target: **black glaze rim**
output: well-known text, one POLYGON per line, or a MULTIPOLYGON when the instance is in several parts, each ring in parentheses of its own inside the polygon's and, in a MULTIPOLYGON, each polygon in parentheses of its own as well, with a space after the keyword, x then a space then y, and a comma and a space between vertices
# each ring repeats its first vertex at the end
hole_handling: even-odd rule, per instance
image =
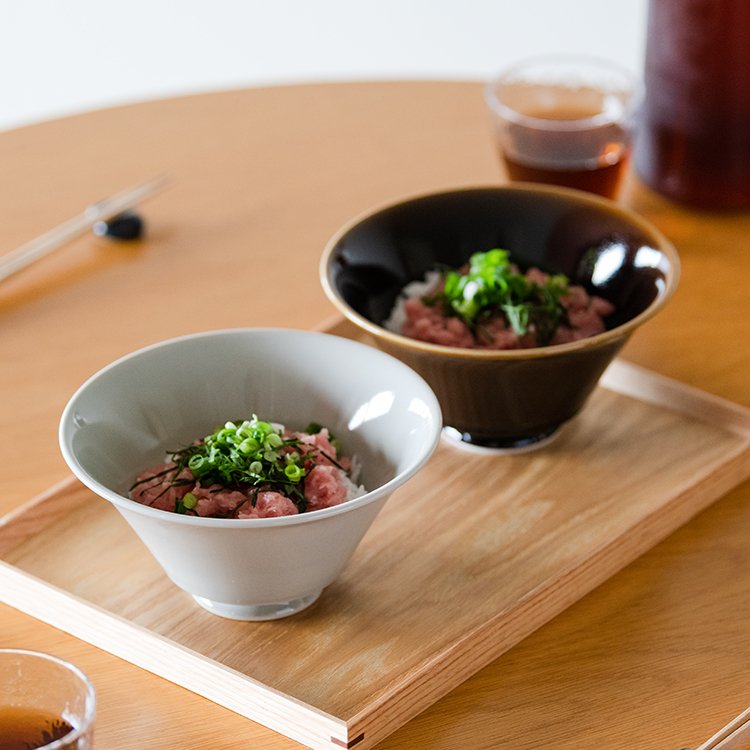
POLYGON ((635 212, 607 199, 585 192, 561 187, 536 184, 514 183, 507 186, 472 186, 414 194, 390 201, 361 213, 348 221, 330 238, 324 249, 320 263, 320 280, 326 295, 343 315, 361 328, 394 346, 404 347, 424 353, 462 359, 487 361, 529 359, 555 356, 599 347, 607 343, 627 337, 634 330, 656 314, 674 294, 680 275, 679 257, 671 242, 653 225, 635 212), (469 197, 472 193, 478 196, 500 195, 529 197, 533 195, 562 198, 572 205, 612 213, 645 235, 655 239, 657 248, 668 260, 669 266, 664 275, 664 287, 640 313, 601 334, 569 343, 542 347, 504 350, 467 349, 427 343, 391 332, 353 309, 343 298, 333 284, 332 275, 337 250, 342 239, 354 229, 383 213, 429 200, 463 195, 469 197))

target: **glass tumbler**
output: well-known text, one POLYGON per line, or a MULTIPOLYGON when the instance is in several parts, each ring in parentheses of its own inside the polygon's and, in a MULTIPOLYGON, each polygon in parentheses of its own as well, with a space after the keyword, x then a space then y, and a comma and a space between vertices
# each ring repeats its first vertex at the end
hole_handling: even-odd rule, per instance
POLYGON ((610 198, 616 197, 631 154, 635 117, 640 98, 640 82, 635 76, 613 63, 595 58, 567 55, 550 55, 519 62, 503 72, 486 85, 485 98, 490 114, 498 155, 511 180, 550 183, 588 191, 610 198))
POLYGON ((88 750, 93 747, 93 732, 95 712, 95 692, 88 678, 75 666, 54 656, 37 652, 11 649, 0 649, 0 750, 27 750, 40 747, 46 750, 88 750))

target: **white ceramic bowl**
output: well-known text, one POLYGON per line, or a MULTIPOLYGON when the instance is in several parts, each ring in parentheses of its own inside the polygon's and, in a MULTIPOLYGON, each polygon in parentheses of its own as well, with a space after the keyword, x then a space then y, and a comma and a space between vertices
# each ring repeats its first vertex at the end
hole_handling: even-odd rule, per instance
POLYGON ((435 395, 421 377, 395 358, 360 343, 321 333, 281 329, 237 329, 196 334, 159 343, 121 358, 91 377, 72 397, 62 415, 59 435, 62 454, 75 475, 90 489, 113 504, 140 537, 174 583, 191 594, 205 609, 232 619, 272 619, 292 614, 310 605, 339 574, 388 497, 424 465, 440 440, 441 414, 435 395), (326 425, 343 441, 347 455, 357 454, 362 464, 361 481, 369 491, 365 495, 337 506, 293 516, 262 519, 217 519, 175 514, 144 506, 128 499, 128 490, 138 473, 165 460, 165 453, 212 432, 220 423, 254 414, 299 429, 313 421, 326 425))

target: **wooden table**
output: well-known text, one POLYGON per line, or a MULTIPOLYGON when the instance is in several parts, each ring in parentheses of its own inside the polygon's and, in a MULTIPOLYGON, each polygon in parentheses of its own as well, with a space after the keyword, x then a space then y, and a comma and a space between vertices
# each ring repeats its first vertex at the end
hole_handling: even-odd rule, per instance
MULTIPOLYGON (((403 82, 298 86, 235 91, 145 103, 78 116, 0 134, 1 251, 10 250, 104 196, 160 173, 172 175, 172 187, 142 206, 150 230, 144 242, 117 245, 88 235, 0 286, 0 418, 1 514, 9 511, 68 475, 57 446, 56 423, 67 398, 85 378, 112 359, 148 343, 193 331, 238 326, 311 327, 333 313, 317 281, 317 263, 325 240, 349 217, 374 205, 413 192, 505 180, 495 160, 478 83, 403 82)), ((747 482, 383 742, 384 748, 587 748, 668 750, 697 745, 750 704, 750 486, 747 482)), ((670 306, 636 335, 624 352, 631 361, 750 407, 750 306, 746 289, 750 275, 750 214, 703 214, 682 209, 655 195, 631 178, 623 200, 654 222, 677 246, 683 261, 683 283, 670 306)), ((74 661, 92 677, 99 694, 97 746, 111 748, 297 748, 297 744, 195 695, 6 606, 0 605, 0 646, 47 650, 74 661)))

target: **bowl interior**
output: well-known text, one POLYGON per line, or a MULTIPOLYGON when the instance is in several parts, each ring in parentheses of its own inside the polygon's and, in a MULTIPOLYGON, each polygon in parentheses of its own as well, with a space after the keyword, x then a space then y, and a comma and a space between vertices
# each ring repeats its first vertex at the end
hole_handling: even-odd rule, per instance
POLYGON ((391 205, 352 222, 331 240, 324 256, 324 284, 356 313, 379 326, 387 318, 402 287, 436 266, 460 267, 473 253, 496 248, 505 248, 523 269, 533 265, 549 272, 564 273, 579 285, 615 304, 616 312, 607 320, 608 328, 617 327, 643 313, 664 292, 677 273, 677 258, 668 242, 653 227, 611 202, 567 189, 517 185, 513 187, 468 189, 422 196, 391 205))
POLYGON ((137 473, 164 461, 166 450, 181 448, 230 419, 247 418, 253 414, 300 430, 313 421, 327 426, 342 440, 346 455, 356 454, 362 462, 362 481, 369 491, 386 484, 398 475, 415 470, 434 449, 440 430, 440 412, 433 395, 422 379, 396 359, 361 344, 321 333, 273 329, 244 329, 195 335, 158 344, 122 358, 94 376, 76 392, 63 413, 60 431, 62 450, 74 473, 94 490, 126 498, 137 473))

